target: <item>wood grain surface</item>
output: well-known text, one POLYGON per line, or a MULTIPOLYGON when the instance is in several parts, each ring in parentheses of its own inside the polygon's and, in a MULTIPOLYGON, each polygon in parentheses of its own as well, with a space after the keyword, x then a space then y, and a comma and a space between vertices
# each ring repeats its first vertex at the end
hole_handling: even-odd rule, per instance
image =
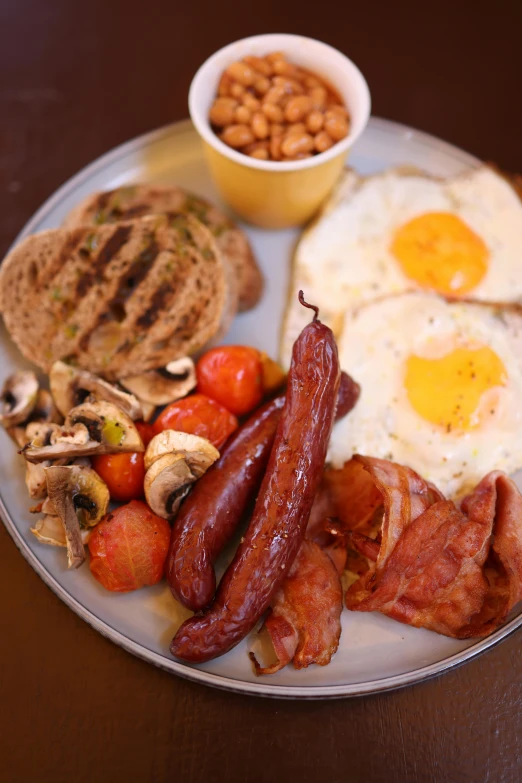
MULTIPOLYGON (((522 780, 522 663, 520 631, 478 659, 430 682, 385 695, 332 702, 283 702, 229 694, 180 680, 134 658, 91 630, 49 591, 19 554, 4 528, 0 527, 0 783, 92 781, 272 782, 509 783, 522 780)), ((490 3, 369 0, 345 3, 287 0, 253 5, 242 0, 175 2, 171 0, 0 0, 0 253, 4 251, 40 203, 78 169, 108 149, 136 135, 185 116, 188 84, 201 61, 225 43, 250 34, 283 31, 319 37, 345 52, 359 64, 371 85, 374 113, 431 132, 509 170, 522 172, 521 5, 519 1, 490 3)))

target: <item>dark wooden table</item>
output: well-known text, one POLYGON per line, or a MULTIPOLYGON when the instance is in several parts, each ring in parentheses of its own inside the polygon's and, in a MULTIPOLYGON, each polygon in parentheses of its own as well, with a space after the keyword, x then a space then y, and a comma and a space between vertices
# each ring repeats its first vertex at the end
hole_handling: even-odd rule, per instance
MULTIPOLYGON (((395 693, 338 702, 282 702, 229 694, 177 679, 134 658, 94 632, 54 596, 27 565, 0 524, 0 779, 1 783, 81 781, 201 781, 380 782, 510 783, 522 779, 521 702, 522 655, 520 631, 480 658, 440 678, 395 693)), ((292 0, 265 3, 139 0, 0 0, 0 252, 4 251, 31 214, 56 187, 95 157, 130 137, 186 116, 187 87, 196 68, 212 51, 235 39, 260 32, 287 31, 318 37, 343 50, 360 65, 372 89, 374 113, 429 131, 511 171, 522 171, 521 26, 520 2, 469 3, 410 1, 306 4, 292 0)))

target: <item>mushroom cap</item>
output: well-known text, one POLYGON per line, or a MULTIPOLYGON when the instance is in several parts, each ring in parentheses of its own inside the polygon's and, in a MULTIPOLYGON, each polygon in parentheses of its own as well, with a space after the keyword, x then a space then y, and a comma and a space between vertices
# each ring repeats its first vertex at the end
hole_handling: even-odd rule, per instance
POLYGON ((147 447, 144 458, 144 462, 146 471, 162 455, 170 453, 182 454, 194 475, 198 478, 219 458, 219 451, 206 439, 196 435, 174 430, 165 430, 152 438, 147 447))
POLYGON ((62 361, 56 361, 51 368, 49 378, 51 392, 57 407, 64 416, 68 415, 72 409, 80 405, 91 394, 99 401, 105 401, 116 405, 133 420, 142 418, 143 412, 140 403, 133 394, 125 392, 90 372, 73 367, 62 361))
POLYGON ((71 488, 73 501, 81 528, 90 528, 94 526, 104 517, 107 512, 110 500, 110 495, 108 487, 101 477, 91 468, 72 464, 70 471, 69 487, 71 488))
POLYGON ((182 454, 164 454, 155 461, 148 470, 145 476, 144 485, 145 496, 149 506, 157 515, 167 519, 171 518, 177 512, 182 500, 188 493, 192 484, 196 479, 182 454))
POLYGON ((129 376, 120 380, 121 385, 136 395, 141 401, 158 406, 168 404, 184 397, 196 387, 196 375, 194 361, 189 357, 183 357, 169 363, 164 369, 154 370, 133 376, 129 376))
POLYGON ((39 386, 37 378, 34 372, 30 371, 17 371, 6 379, 2 391, 0 399, 0 423, 6 428, 13 427, 26 421, 34 408, 36 404, 39 386))

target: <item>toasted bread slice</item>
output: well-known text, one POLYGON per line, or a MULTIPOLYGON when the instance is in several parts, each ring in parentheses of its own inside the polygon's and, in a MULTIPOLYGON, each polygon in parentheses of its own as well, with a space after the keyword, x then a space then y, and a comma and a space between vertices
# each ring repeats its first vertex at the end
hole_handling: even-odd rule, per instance
POLYGON ((7 329, 23 355, 46 371, 56 359, 63 359, 112 380, 160 367, 174 359, 197 351, 219 332, 234 313, 227 305, 228 292, 222 256, 209 230, 189 214, 170 219, 165 216, 152 216, 118 224, 51 230, 30 236, 12 250, 0 267, 0 306, 7 329))
POLYGON ((263 279, 247 237, 222 211, 204 199, 191 194, 176 186, 164 187, 142 184, 118 188, 114 190, 92 194, 73 209, 64 222, 64 226, 70 228, 80 225, 112 223, 152 214, 173 213, 190 213, 209 228, 225 258, 229 260, 236 273, 239 290, 239 310, 244 311, 255 306, 259 300, 263 289, 263 279))

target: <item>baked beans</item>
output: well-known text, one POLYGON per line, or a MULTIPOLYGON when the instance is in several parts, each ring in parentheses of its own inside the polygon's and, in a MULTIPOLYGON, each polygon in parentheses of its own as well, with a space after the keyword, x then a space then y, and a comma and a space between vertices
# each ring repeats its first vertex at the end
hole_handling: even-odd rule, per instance
POLYGON ((325 151, 346 137, 350 130, 350 116, 338 93, 321 77, 289 62, 282 52, 272 52, 263 57, 249 56, 231 64, 221 76, 216 97, 208 115, 213 129, 222 141, 237 151, 260 160, 284 161, 304 159, 325 151))

